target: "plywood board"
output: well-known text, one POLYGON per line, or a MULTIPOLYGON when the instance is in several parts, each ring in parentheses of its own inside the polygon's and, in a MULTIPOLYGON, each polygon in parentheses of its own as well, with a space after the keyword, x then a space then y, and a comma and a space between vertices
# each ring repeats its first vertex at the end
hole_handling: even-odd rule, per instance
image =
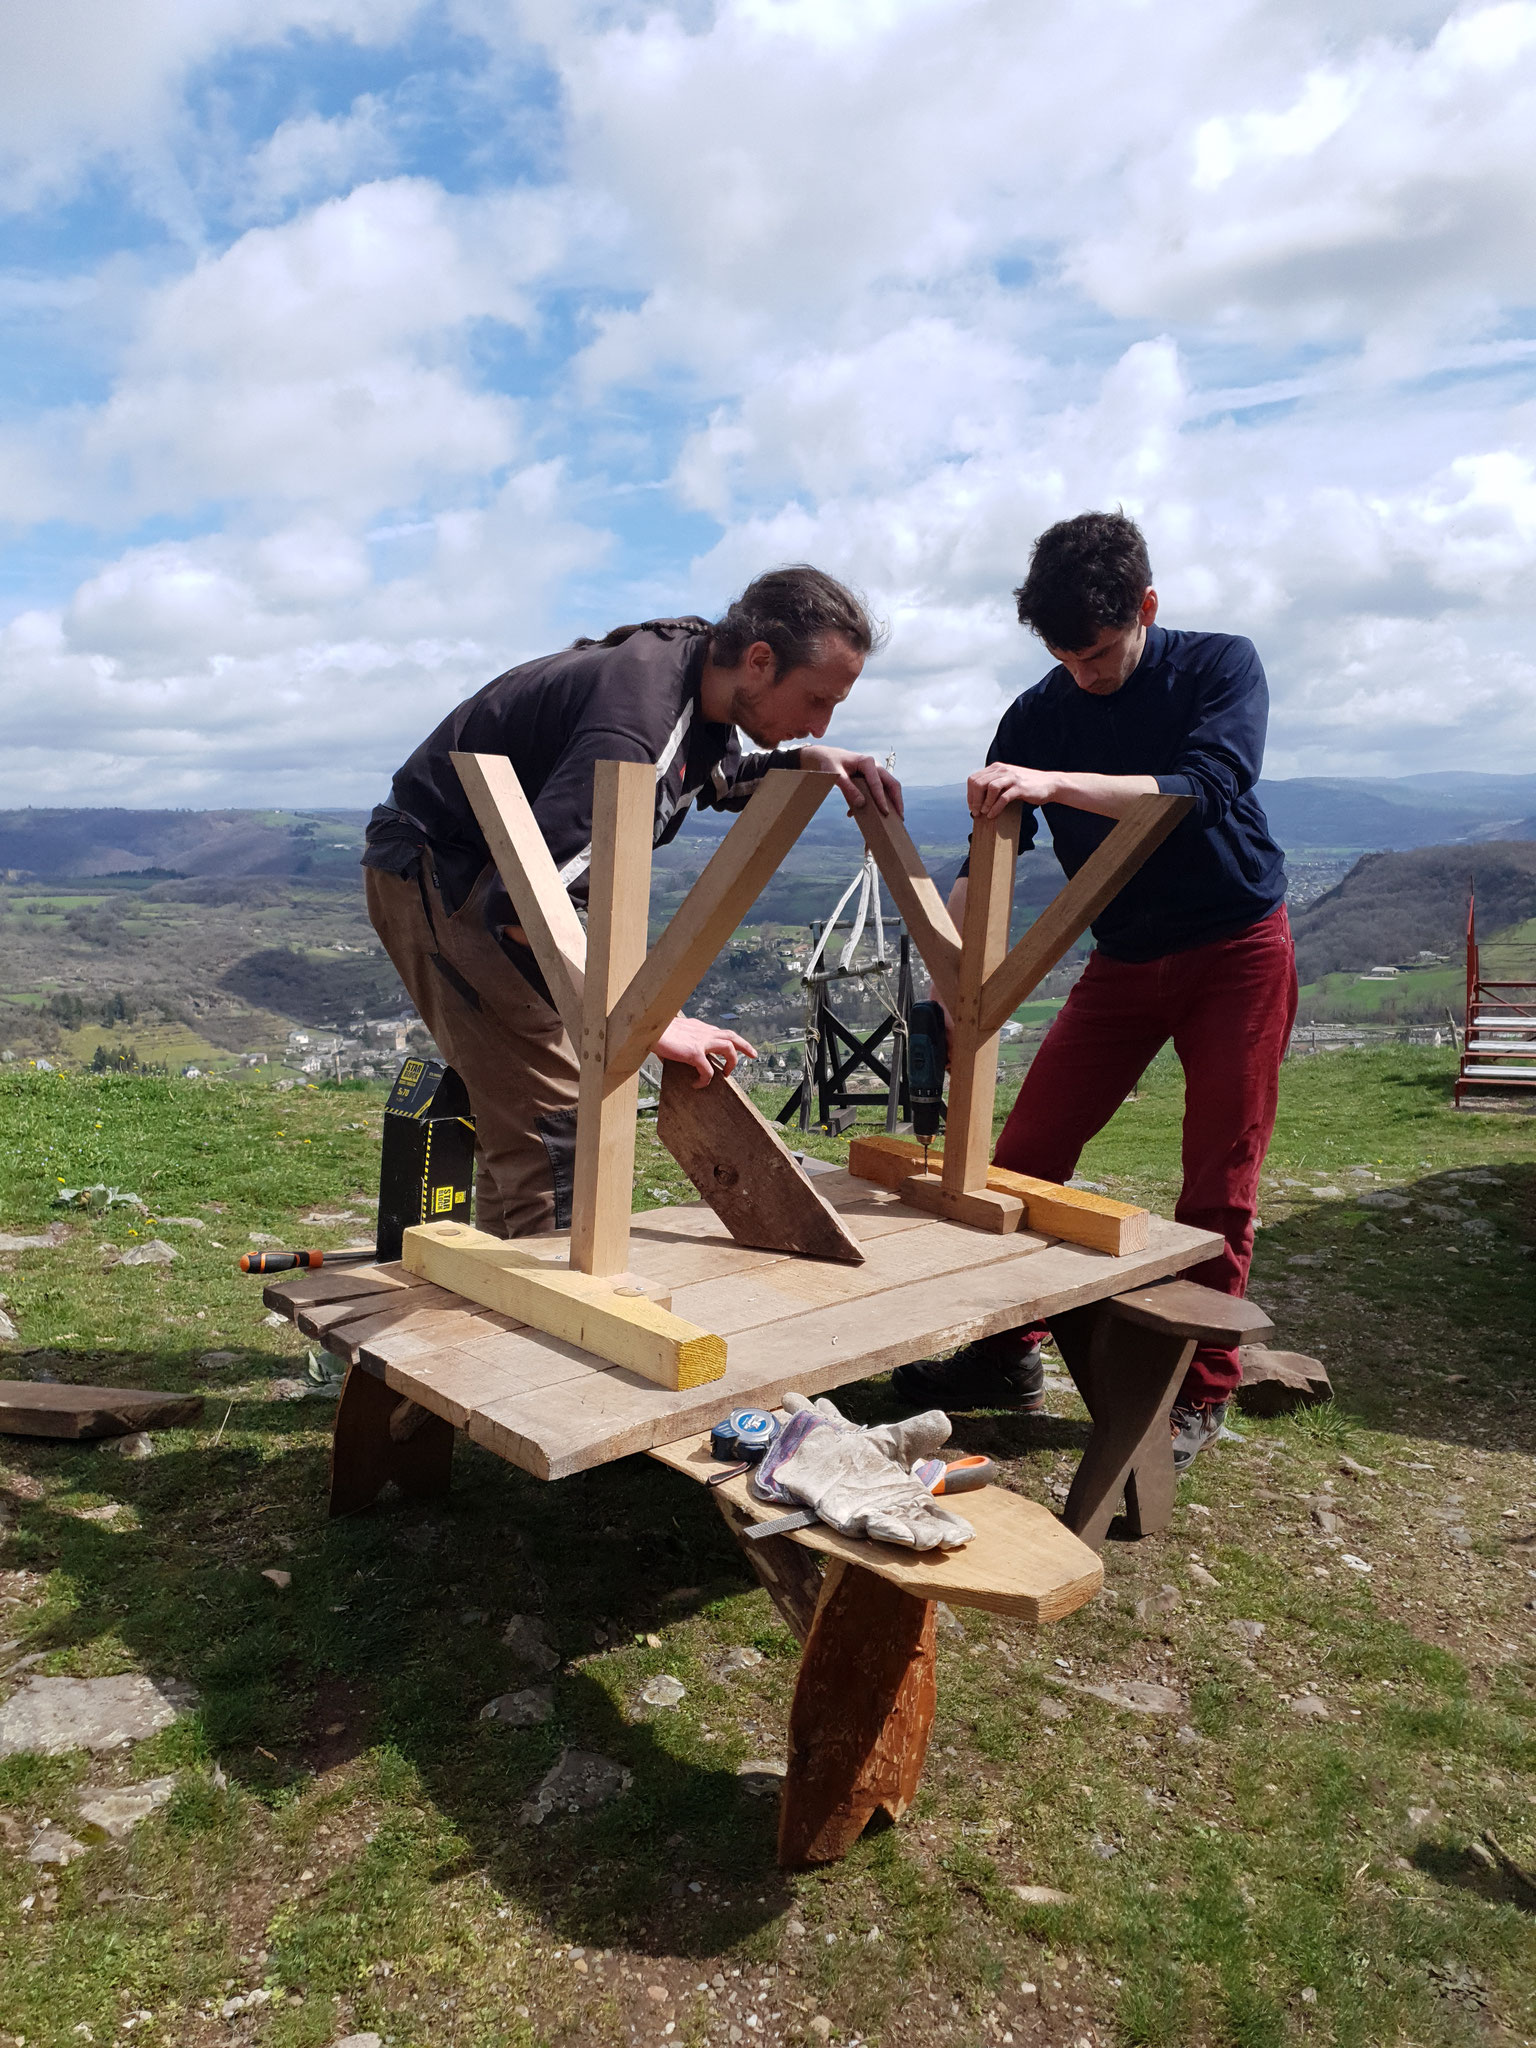
MULTIPOLYGON (((791 1534, 795 1543, 857 1565, 920 1599, 943 1599, 953 1607, 970 1606, 1009 1615, 1036 1624, 1055 1621, 1083 1605, 1102 1588, 1102 1561, 1041 1504, 995 1486, 959 1498, 952 1505, 976 1530, 975 1540, 957 1551, 918 1553, 887 1544, 851 1539, 819 1524, 791 1534)), ((702 1483, 721 1468, 710 1459, 705 1434, 651 1452, 662 1463, 702 1483)), ((783 1507, 757 1500, 746 1476, 723 1482, 721 1490, 743 1514, 758 1522, 784 1513, 783 1507)))

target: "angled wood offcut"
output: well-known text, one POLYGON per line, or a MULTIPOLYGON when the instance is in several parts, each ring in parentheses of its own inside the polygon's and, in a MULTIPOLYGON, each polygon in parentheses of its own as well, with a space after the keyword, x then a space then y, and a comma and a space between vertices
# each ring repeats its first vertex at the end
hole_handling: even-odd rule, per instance
POLYGON ((658 1137, 738 1244, 858 1265, 864 1263, 865 1254, 834 1208, 822 1197, 774 1130, 746 1095, 725 1073, 717 1073, 710 1084, 699 1088, 693 1068, 665 1060, 657 1121, 658 1137))
POLYGON ((557 1266, 538 1266, 517 1255, 506 1257, 507 1247, 490 1235, 446 1222, 410 1227, 403 1236, 403 1262, 411 1272, 468 1300, 497 1311, 676 1392, 722 1378, 726 1368, 726 1340, 660 1308, 622 1275, 619 1282, 557 1266))
MULTIPOLYGON (((993 1166, 988 1169, 987 1189, 1020 1199, 1025 1212, 1022 1226, 1040 1234, 1121 1257, 1144 1250, 1149 1240, 1151 1212, 1089 1191, 1070 1188, 993 1166)), ((924 1153, 919 1143, 880 1133, 852 1140, 847 1169, 856 1178, 869 1180, 925 1207, 910 1184, 923 1173, 924 1153)), ((929 1166, 942 1157, 942 1147, 929 1147, 929 1166)))
POLYGON ((451 758, 557 1009, 575 1046, 581 1043, 583 993, 586 961, 586 936, 511 762, 506 756, 453 752, 451 758))

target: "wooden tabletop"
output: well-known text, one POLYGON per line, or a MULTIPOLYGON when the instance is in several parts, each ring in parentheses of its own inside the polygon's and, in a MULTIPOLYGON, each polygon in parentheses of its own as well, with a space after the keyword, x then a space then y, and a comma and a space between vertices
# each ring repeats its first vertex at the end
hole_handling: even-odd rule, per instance
POLYGON ((267 1285, 264 1298, 306 1332, 533 1476, 552 1480, 695 1435, 735 1406, 776 1407, 789 1389, 815 1395, 959 1344, 1114 1295, 1197 1264, 1221 1248, 1214 1234, 1154 1217, 1147 1250, 1119 1258, 1025 1232, 997 1236, 916 1211, 885 1189, 836 1171, 816 1181, 866 1251, 863 1265, 832 1264, 738 1246, 703 1203, 639 1213, 632 1222, 630 1264, 638 1275, 670 1286, 674 1313, 728 1339, 726 1376, 701 1387, 672 1392, 426 1283, 396 1265, 323 1271, 267 1285))

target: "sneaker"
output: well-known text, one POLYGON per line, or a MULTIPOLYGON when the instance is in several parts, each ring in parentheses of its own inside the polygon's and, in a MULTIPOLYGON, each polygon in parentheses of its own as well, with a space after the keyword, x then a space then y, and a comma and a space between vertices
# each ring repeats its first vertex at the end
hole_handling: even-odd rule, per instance
POLYGON ((1185 1472, 1198 1454, 1218 1439, 1224 1427, 1228 1403, 1223 1401, 1201 1404, 1176 1402, 1170 1413, 1175 1473, 1185 1472))
POLYGON ((1044 1411, 1044 1364, 1038 1344, 1023 1350, 1005 1335, 977 1341, 962 1348, 947 1358, 920 1360, 897 1368, 891 1375, 891 1387, 901 1398, 920 1405, 954 1411, 988 1408, 1007 1408, 1030 1414, 1044 1411))

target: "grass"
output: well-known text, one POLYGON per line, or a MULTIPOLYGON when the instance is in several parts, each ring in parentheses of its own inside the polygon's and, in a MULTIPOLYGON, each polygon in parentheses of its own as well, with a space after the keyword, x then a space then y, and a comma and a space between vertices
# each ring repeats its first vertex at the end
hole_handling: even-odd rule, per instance
MULTIPOLYGON (((0 1667, 83 1676, 138 1669, 195 1685, 197 1711, 124 1754, 0 1758, 0 2041, 322 2044, 368 2029, 399 2047, 800 2039, 824 2015, 836 2041, 1174 2048, 1519 2042, 1536 2030, 1530 1901, 1475 1854, 1482 1830, 1536 1866, 1536 1730, 1529 1648, 1536 1566, 1532 1329, 1536 1327, 1536 1123, 1449 1111, 1449 1056, 1397 1048, 1300 1061, 1286 1070, 1252 1291, 1278 1321, 1276 1343, 1327 1357, 1336 1405, 1241 1431, 1194 1467, 1167 1538, 1108 1547, 1106 1596, 1049 1632, 969 1611, 943 1626, 938 1723, 915 1809, 830 1871, 787 1878, 772 1863, 773 1804, 738 1767, 782 1755, 796 1649, 700 1492, 639 1459, 546 1487, 460 1442, 451 1499, 328 1524, 323 1511, 329 1406, 274 1389, 303 1375, 302 1344, 232 1269, 252 1230, 291 1239, 311 1205, 370 1215, 381 1091, 6 1073, 0 1077, 0 1231, 46 1227, 60 1186, 103 1181, 140 1192, 158 1220, 77 1214, 59 1247, 0 1255, 0 1286, 19 1331, 6 1371, 204 1391, 204 1418, 133 1463, 108 1448, 5 1440, 0 1464, 0 1667), (179 1788, 159 1815, 56 1872, 25 1861, 44 1819, 75 1829, 80 1787, 172 1773, 179 1788), (523 1824, 526 1795, 564 1746, 597 1751, 633 1773, 629 1792, 590 1815, 523 1824), (1133 1715, 1069 1688, 1124 1677, 1155 1679, 1181 1696, 1174 1716, 1133 1715), (554 1687, 555 1717, 529 1730, 478 1719, 487 1699, 539 1680, 554 1687), (561 1661, 547 1677, 519 1666, 500 1636, 512 1614, 540 1616, 561 1661), (100 1246, 173 1241, 172 1266, 104 1269, 100 1246), (664 1670, 687 1689, 675 1710, 646 1708, 640 1689, 664 1670), (1069 1905, 1023 1904, 1014 1884, 1056 1886, 1069 1905), (733 1646, 762 1656, 732 1675, 720 1659, 733 1646), (223 2001, 269 1993, 225 2020, 223 2001)), ((1166 1210, 1176 1191, 1180 1081, 1161 1061, 1084 1160, 1084 1173, 1166 1210)), ((1026 1494, 1056 1500, 1085 1437, 1081 1408, 1059 1387, 1043 1420, 978 1416, 960 1433, 1026 1494)), ((642 1127, 636 1205, 686 1197, 680 1175, 642 1127)), ((862 1418, 891 1412, 879 1382, 849 1397, 862 1418)))

